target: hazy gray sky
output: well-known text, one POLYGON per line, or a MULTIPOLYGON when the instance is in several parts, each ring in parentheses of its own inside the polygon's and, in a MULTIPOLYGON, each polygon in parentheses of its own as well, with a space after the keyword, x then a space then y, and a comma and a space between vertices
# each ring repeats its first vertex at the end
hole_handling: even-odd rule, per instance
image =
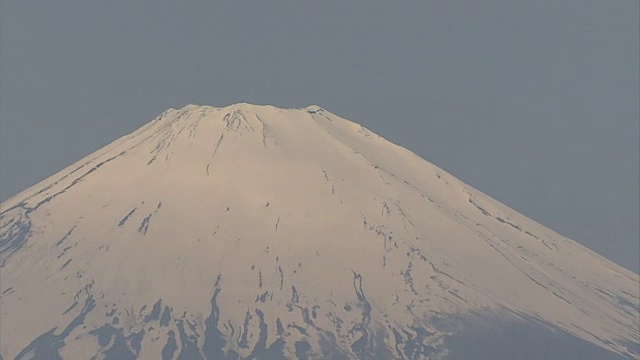
POLYGON ((337 114, 360 123, 383 136, 410 149, 473 186, 560 233, 574 239, 626 267, 639 272, 639 117, 639 2, 635 0, 383 1, 164 1, 0 1, 0 200, 4 200, 147 122, 168 107, 178 108, 190 103, 224 106, 238 101, 298 108, 316 103, 337 114))

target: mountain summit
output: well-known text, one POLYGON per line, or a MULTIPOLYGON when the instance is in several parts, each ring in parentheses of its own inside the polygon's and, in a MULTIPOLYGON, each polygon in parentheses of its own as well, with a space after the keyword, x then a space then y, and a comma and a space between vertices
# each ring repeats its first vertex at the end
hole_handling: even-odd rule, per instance
POLYGON ((165 111, 156 119, 3 203, 0 214, 0 359, 38 359, 444 359, 483 358, 535 359, 568 358, 629 359, 639 355, 639 313, 638 276, 496 201, 408 151, 355 124, 314 105, 298 110, 240 104, 221 108, 191 105, 165 111))

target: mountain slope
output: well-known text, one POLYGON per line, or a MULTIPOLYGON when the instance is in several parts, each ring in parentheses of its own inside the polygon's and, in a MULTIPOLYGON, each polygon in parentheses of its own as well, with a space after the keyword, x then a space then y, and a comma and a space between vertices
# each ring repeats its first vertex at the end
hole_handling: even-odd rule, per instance
POLYGON ((146 125, 3 203, 0 218, 1 309, 0 354, 5 358, 160 358, 165 359, 276 358, 446 358, 454 355, 453 340, 474 324, 501 322, 528 324, 583 341, 613 358, 632 358, 638 351, 638 276, 493 200, 407 150, 321 108, 289 109, 240 104, 222 108, 190 105, 180 110, 170 109, 146 125))

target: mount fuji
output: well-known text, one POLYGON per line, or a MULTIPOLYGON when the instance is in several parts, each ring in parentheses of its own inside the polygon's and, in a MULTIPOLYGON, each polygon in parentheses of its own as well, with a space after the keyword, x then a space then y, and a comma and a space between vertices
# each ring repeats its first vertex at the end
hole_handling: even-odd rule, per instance
POLYGON ((315 105, 297 110, 237 103, 223 108, 193 105, 165 111, 151 122, 4 202, 0 210, 0 359, 561 359, 633 359, 640 356, 640 303, 639 276, 505 206, 416 155, 355 124, 315 105))

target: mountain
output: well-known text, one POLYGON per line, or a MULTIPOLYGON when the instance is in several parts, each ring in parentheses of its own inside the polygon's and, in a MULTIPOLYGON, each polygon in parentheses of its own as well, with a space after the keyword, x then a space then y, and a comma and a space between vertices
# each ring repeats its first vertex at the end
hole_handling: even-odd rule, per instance
POLYGON ((221 108, 194 105, 168 110, 149 123, 1 204, 0 215, 0 353, 3 359, 429 359, 633 359, 639 355, 639 276, 512 210, 410 152, 357 125, 315 105, 300 110, 239 104, 221 108))

